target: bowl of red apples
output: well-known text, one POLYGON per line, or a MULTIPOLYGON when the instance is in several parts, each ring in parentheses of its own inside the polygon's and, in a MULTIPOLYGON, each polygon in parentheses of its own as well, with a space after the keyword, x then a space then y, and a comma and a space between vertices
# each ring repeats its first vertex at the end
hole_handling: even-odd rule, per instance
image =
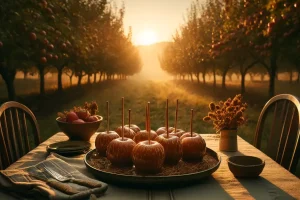
POLYGON ((91 137, 98 129, 103 119, 103 117, 96 114, 98 110, 98 106, 96 102, 87 103, 87 101, 83 106, 75 107, 69 111, 59 112, 56 121, 60 130, 66 134, 70 139, 71 140, 78 140, 89 141, 91 137))

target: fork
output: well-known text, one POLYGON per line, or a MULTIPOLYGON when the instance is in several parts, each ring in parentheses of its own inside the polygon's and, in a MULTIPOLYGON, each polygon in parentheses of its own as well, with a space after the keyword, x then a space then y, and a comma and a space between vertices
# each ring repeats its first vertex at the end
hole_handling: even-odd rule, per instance
POLYGON ((68 181, 72 183, 76 183, 83 186, 92 187, 94 188, 102 186, 101 185, 101 183, 97 183, 89 180, 85 180, 77 179, 72 177, 64 176, 57 172, 45 166, 44 169, 53 177, 57 180, 61 182, 68 182, 68 181))

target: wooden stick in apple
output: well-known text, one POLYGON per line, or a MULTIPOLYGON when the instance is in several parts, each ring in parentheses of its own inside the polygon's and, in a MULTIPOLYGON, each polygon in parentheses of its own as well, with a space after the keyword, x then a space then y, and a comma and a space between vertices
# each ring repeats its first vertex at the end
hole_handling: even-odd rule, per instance
POLYGON ((193 109, 191 109, 191 116, 190 125, 190 129, 191 137, 193 137, 193 109))
POLYGON ((166 101, 166 117, 165 121, 166 119, 166 124, 167 138, 169 138, 169 130, 168 117, 168 98, 166 101))
POLYGON ((175 119, 174 131, 176 134, 177 130, 177 126, 178 112, 178 107, 179 101, 177 98, 176 103, 175 119))
POLYGON ((129 119, 127 120, 129 120, 129 124, 127 125, 129 125, 129 129, 131 129, 131 108, 130 110, 129 108, 128 113, 129 117, 128 115, 129 119))
POLYGON ((148 111, 147 115, 148 117, 147 118, 148 124, 147 128, 148 128, 147 132, 148 130, 148 141, 150 145, 150 133, 151 129, 150 118, 150 103, 149 101, 147 105, 148 105, 147 109, 148 108, 147 112, 148 111))
POLYGON ((106 104, 107 108, 107 133, 109 133, 109 103, 107 100, 106 104))
POLYGON ((122 140, 124 140, 124 97, 122 97, 122 140))

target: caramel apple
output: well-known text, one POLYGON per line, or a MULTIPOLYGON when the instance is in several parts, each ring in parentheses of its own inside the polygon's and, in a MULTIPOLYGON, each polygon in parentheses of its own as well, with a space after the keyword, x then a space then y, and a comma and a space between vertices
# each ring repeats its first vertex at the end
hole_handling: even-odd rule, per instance
MULTIPOLYGON (((167 131, 166 127, 161 127, 156 130, 157 135, 159 135, 163 134, 167 132, 166 129, 167 131)), ((168 130, 169 133, 173 131, 175 129, 172 127, 170 127, 168 128, 169 132, 168 130)))
POLYGON ((175 117, 175 121, 174 130, 169 134, 174 135, 180 138, 185 132, 185 131, 181 129, 177 129, 178 115, 178 109, 179 101, 177 98, 176 105, 175 117))
MULTIPOLYGON (((137 125, 133 124, 130 125, 130 129, 131 129, 136 133, 137 133, 141 130, 137 125)), ((124 127, 129 128, 129 125, 125 125, 124 127)))
POLYGON ((192 124, 193 118, 193 109, 191 109, 191 119, 190 132, 188 132, 184 134, 180 137, 180 141, 181 141, 183 156, 182 154, 182 159, 185 161, 201 161, 206 152, 206 143, 204 139, 198 134, 193 132, 193 128, 192 124))
MULTIPOLYGON (((131 129, 129 128, 124 126, 124 137, 128 138, 133 139, 135 135, 135 132, 131 129)), ((116 131, 119 135, 120 136, 122 136, 122 126, 121 126, 117 128, 116 131)))
POLYGON ((107 148, 107 157, 113 165, 120 166, 128 166, 132 165, 132 161, 131 154, 132 156, 132 151, 136 144, 132 139, 124 137, 124 98, 122 98, 122 137, 120 138, 115 139, 110 142, 107 148))
POLYGON ((147 141, 143 141, 137 144, 134 148, 132 152, 132 159, 135 166, 136 171, 142 173, 157 173, 161 171, 164 162, 165 156, 164 147, 159 143, 155 141, 150 140, 150 132, 151 128, 150 123, 150 117, 149 115, 150 111, 149 104, 148 102, 147 117, 147 130, 149 134, 148 135, 148 139, 147 141))
POLYGON ((98 153, 102 156, 106 156, 106 152, 108 144, 113 140, 120 137, 119 136, 115 131, 109 131, 109 103, 107 100, 107 130, 104 132, 100 132, 97 136, 95 142, 95 146, 97 150, 98 153))
MULTIPOLYGON (((177 164, 181 158, 182 154, 182 149, 180 141, 180 139, 176 136, 169 134, 169 132, 166 132, 166 133, 159 135, 155 140, 161 144, 164 148, 165 154, 165 163, 170 164, 177 164)), ((166 130, 168 130, 168 100, 167 98, 166 107, 166 130)))
POLYGON ((148 141, 143 141, 139 143, 133 148, 132 157, 135 168, 137 172, 146 173, 157 173, 161 171, 165 156, 163 146, 159 143, 155 141, 150 141, 146 140, 148 141))
MULTIPOLYGON (((135 135, 135 131, 131 129, 130 122, 130 114, 131 110, 130 109, 128 110, 129 114, 129 123, 128 127, 124 126, 124 137, 130 138, 133 139, 135 135)), ((117 128, 116 131, 121 137, 122 134, 122 130, 123 130, 122 126, 121 126, 117 128)))
MULTIPOLYGON (((141 142, 142 141, 148 140, 148 138, 149 132, 146 130, 142 130, 140 131, 134 136, 133 140, 137 143, 141 142)), ((157 136, 157 133, 153 130, 151 130, 150 133, 150 140, 154 140, 157 136)))
POLYGON ((181 129, 177 129, 175 133, 175 129, 169 134, 172 135, 176 136, 180 138, 180 137, 185 133, 187 132, 181 129))
MULTIPOLYGON (((147 111, 148 113, 147 109, 148 109, 146 105, 145 114, 145 130, 141 130, 138 132, 136 134, 133 139, 136 143, 138 143, 142 141, 148 140, 149 132, 147 131, 148 129, 148 116, 147 111)), ((154 130, 150 130, 150 140, 154 140, 157 136, 157 134, 154 130)))

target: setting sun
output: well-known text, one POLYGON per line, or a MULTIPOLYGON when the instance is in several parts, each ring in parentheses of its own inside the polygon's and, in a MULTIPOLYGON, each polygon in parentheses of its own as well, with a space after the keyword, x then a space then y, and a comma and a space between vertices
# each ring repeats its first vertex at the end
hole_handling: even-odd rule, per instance
POLYGON ((150 30, 146 30, 139 32, 137 40, 137 44, 140 45, 149 45, 157 42, 157 36, 155 32, 150 30))

